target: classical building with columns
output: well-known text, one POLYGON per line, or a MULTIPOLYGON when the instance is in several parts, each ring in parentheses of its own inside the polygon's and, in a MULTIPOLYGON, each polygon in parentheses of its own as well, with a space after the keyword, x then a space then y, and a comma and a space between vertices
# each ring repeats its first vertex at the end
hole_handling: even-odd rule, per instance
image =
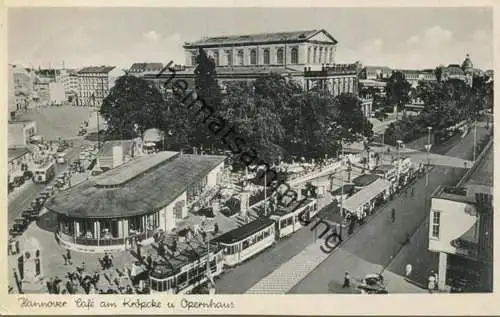
MULTIPOLYGON (((305 89, 325 89, 336 95, 345 92, 357 94, 358 64, 335 64, 337 41, 324 29, 315 30, 223 36, 205 38, 192 42, 184 44, 186 66, 175 73, 176 79, 182 79, 192 83, 194 79, 194 71, 196 58, 200 48, 213 58, 217 66, 217 73, 219 84, 223 87, 227 81, 252 81, 261 76, 272 73, 276 73, 286 78, 293 79, 305 89)), ((153 74, 144 76, 144 78, 157 82, 160 88, 163 82, 172 77, 168 72, 158 76, 153 74)))

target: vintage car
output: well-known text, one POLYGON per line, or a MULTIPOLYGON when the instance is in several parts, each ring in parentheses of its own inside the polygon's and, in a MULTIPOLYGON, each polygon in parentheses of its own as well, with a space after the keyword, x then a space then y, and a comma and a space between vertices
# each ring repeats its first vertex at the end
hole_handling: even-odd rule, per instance
POLYGON ((19 235, 23 233, 25 231, 29 224, 29 220, 24 217, 20 217, 16 219, 15 219, 10 233, 13 235, 19 235))
POLYGON ((24 210, 22 213, 23 218, 27 219, 29 222, 37 220, 39 216, 39 211, 32 209, 26 209, 28 210, 24 210))
POLYGON ((362 293, 375 294, 387 294, 385 281, 382 275, 377 273, 372 273, 370 274, 366 274, 359 285, 358 284, 358 288, 362 293))

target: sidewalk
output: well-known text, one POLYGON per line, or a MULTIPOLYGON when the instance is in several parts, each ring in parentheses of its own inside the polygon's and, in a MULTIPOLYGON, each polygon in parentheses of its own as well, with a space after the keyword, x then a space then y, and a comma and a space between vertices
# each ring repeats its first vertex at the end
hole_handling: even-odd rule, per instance
POLYGON ((316 242, 308 246, 308 247, 260 281, 246 292, 248 294, 284 294, 288 291, 318 265, 327 258, 329 254, 321 251, 320 247, 325 242, 319 238, 316 242))

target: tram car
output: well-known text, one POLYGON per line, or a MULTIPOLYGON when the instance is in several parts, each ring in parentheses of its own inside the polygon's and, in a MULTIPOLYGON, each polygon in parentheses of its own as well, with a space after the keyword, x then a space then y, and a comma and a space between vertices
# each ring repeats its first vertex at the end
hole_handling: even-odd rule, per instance
POLYGON ((215 243, 224 249, 224 265, 231 267, 241 263, 256 254, 271 246, 275 240, 275 225, 273 220, 266 217, 261 217, 251 222, 219 236, 212 240, 215 243))
POLYGON ((169 258, 167 262, 156 265, 149 276, 149 280, 151 293, 184 294, 188 294, 192 292, 194 288, 200 286, 223 273, 223 250, 219 248, 212 246, 208 250, 206 245, 201 244, 190 249, 184 249, 173 257, 169 258))
POLYGON ((300 201, 295 201, 283 208, 279 208, 269 217, 275 222, 275 230, 276 240, 281 239, 292 234, 308 224, 310 220, 316 216, 318 212, 316 199, 307 199, 300 201))

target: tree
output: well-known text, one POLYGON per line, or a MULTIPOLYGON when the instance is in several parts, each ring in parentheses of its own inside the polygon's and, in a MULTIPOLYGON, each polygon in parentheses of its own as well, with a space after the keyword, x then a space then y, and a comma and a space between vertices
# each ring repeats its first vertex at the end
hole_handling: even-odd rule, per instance
POLYGON ((437 81, 437 82, 441 82, 442 80, 443 75, 444 67, 443 65, 439 65, 439 66, 435 68, 434 73, 436 77, 437 81))
POLYGON ((161 94, 150 82, 138 77, 125 75, 119 78, 107 97, 103 101, 102 107, 99 112, 105 120, 108 128, 107 133, 113 136, 123 138, 131 138, 141 134, 147 129, 161 127, 164 117, 158 114, 164 113, 166 109, 166 105, 161 94))
POLYGON ((338 146, 337 140, 340 138, 341 130, 338 125, 338 111, 335 109, 334 100, 331 96, 320 93, 309 92, 305 94, 295 95, 287 106, 288 110, 282 119, 284 129, 286 137, 283 143, 283 147, 287 149, 290 156, 297 156, 309 159, 313 158, 318 160, 323 159, 325 155, 332 156, 336 153, 338 146))
POLYGON ((386 91, 388 103, 396 106, 396 119, 398 114, 399 109, 403 108, 404 110, 404 105, 408 104, 410 100, 410 96, 409 95, 411 87, 410 83, 407 81, 402 73, 398 71, 394 71, 391 76, 388 82, 387 81, 386 91))
POLYGON ((369 138, 373 137, 373 126, 363 114, 361 107, 361 101, 355 96, 351 94, 342 94, 335 97, 334 102, 335 108, 337 112, 337 123, 343 128, 342 137, 349 141, 354 141, 357 133, 369 138))
MULTIPOLYGON (((220 109, 221 101, 222 101, 220 89, 217 79, 216 66, 215 61, 210 57, 206 53, 201 47, 197 56, 196 57, 196 67, 194 71, 196 92, 199 100, 203 100, 207 107, 216 111, 220 109)), ((213 141, 210 134, 208 133, 203 125, 199 125, 195 138, 195 144, 203 146, 210 146, 213 141)))

